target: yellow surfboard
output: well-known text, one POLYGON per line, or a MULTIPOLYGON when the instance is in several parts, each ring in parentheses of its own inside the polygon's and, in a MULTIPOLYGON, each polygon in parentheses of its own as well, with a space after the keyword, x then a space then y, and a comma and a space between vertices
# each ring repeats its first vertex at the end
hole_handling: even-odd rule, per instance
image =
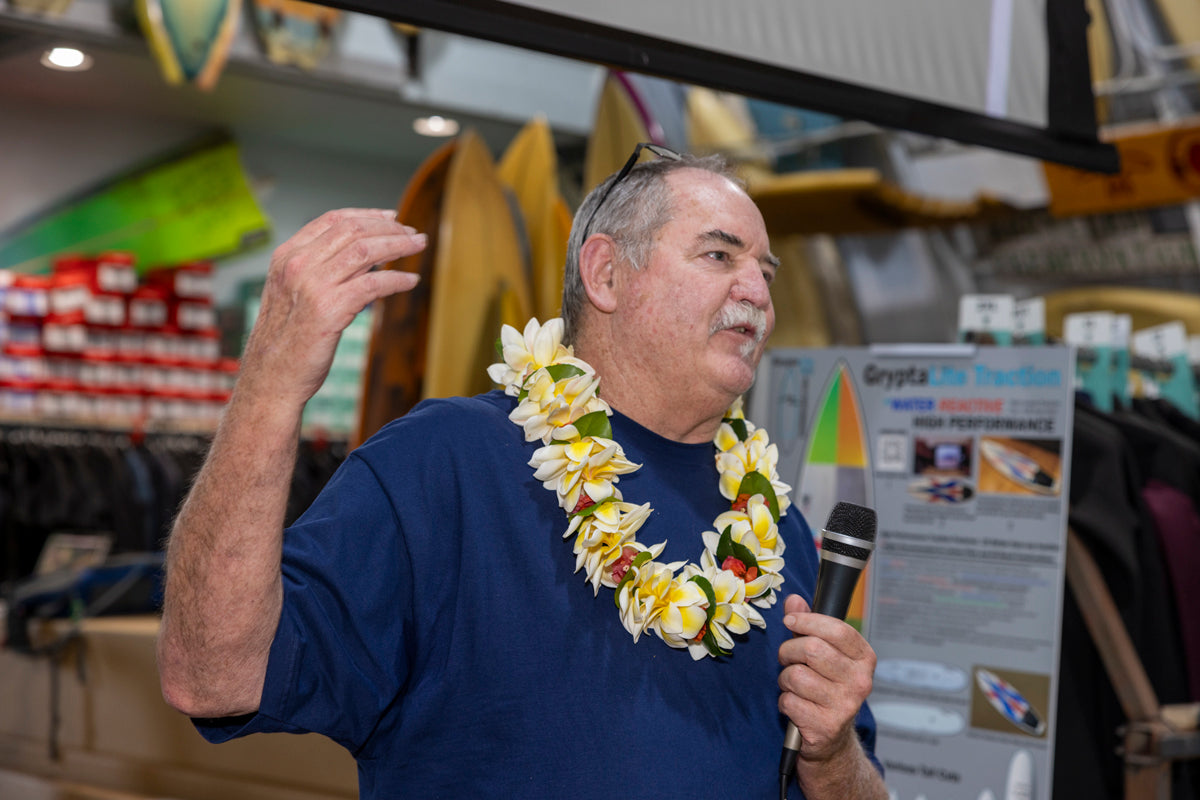
POLYGON ((542 321, 558 316, 561 303, 564 264, 572 215, 559 191, 557 157, 550 127, 545 117, 539 116, 527 124, 512 141, 499 163, 497 170, 498 177, 513 193, 523 215, 530 252, 530 268, 534 314, 542 321))
POLYGON ((773 175, 769 161, 758 149, 752 120, 735 109, 731 97, 705 87, 689 87, 687 95, 687 124, 689 149, 696 154, 722 153, 735 163, 741 176, 750 183, 768 181, 773 175))
POLYGON ((429 338, 423 388, 424 397, 468 395, 494 388, 486 374, 486 366, 498 360, 493 345, 499 334, 498 322, 505 322, 521 329, 532 313, 533 304, 516 226, 490 153, 480 136, 470 129, 461 135, 450 163, 440 221, 431 300, 429 338))
POLYGON ((618 73, 610 73, 605 79, 599 99, 592 133, 589 139, 585 156, 583 191, 589 191, 614 172, 620 169, 638 143, 652 141, 643 111, 639 106, 628 82, 621 79, 618 73))
POLYGON ((188 81, 206 92, 214 88, 227 60, 241 14, 242 0, 135 0, 135 11, 144 35, 166 81, 172 85, 188 81))
POLYGON ((421 165, 410 181, 398 205, 397 219, 430 236, 424 252, 391 262, 385 268, 417 272, 422 279, 412 291, 390 296, 376 302, 363 377, 363 385, 356 445, 366 440, 386 423, 410 410, 421 398, 426 356, 434 265, 439 246, 440 218, 449 167, 457 142, 452 140, 439 148, 421 165))

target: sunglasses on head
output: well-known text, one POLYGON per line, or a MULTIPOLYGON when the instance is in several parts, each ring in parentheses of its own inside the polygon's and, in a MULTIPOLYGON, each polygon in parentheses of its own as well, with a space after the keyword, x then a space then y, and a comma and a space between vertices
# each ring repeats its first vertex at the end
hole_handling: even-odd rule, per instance
POLYGON ((647 150, 660 158, 676 161, 683 159, 680 154, 666 147, 651 143, 643 142, 636 145, 632 153, 614 179, 609 184, 592 210, 584 227, 581 241, 585 241, 588 235, 597 212, 604 203, 615 187, 621 183, 630 173, 638 161, 643 149, 647 150))

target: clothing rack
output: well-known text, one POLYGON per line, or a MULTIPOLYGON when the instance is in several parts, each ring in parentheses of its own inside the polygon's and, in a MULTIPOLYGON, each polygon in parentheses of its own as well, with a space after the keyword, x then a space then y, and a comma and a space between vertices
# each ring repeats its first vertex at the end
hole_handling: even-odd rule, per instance
POLYGON ((1102 575, 1086 546, 1069 527, 1066 560, 1067 582, 1077 601, 1089 632, 1095 643, 1128 722, 1119 733, 1122 737, 1121 755, 1124 763, 1125 797, 1131 800, 1170 800, 1172 762, 1200 757, 1200 703, 1160 705, 1157 697, 1102 575))
MULTIPOLYGON (((0 419, 0 584, 30 576, 44 542, 52 532, 101 533, 112 537, 112 553, 159 551, 182 500, 211 444, 211 430, 160 424, 144 427, 124 425, 105 426, 87 422, 0 419)), ((285 522, 290 523, 304 511, 346 455, 346 444, 321 437, 300 442, 285 522)))

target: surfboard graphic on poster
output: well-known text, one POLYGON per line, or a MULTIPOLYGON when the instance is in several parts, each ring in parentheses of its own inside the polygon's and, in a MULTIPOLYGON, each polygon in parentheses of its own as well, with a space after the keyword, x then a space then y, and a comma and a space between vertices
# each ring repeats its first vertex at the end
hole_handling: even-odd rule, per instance
MULTIPOLYGON (((801 510, 813 530, 819 546, 820 530, 835 504, 839 502, 849 502, 869 507, 873 505, 870 462, 861 406, 851 372, 845 361, 839 360, 833 370, 811 427, 796 496, 801 510)), ((860 628, 865 610, 865 590, 868 565, 856 588, 847 613, 847 622, 860 628)))
POLYGON ((1013 685, 986 669, 977 668, 976 673, 977 686, 984 695, 991 707, 1018 729, 1032 736, 1040 736, 1046 731, 1046 723, 1040 714, 1022 694, 1013 685))

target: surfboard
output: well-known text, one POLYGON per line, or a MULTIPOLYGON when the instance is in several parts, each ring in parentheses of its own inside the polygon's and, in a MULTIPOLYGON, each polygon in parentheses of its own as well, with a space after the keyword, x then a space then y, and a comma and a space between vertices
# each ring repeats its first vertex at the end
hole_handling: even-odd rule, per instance
POLYGON ((242 0, 135 0, 136 16, 162 74, 169 84, 177 84, 188 81, 206 92, 214 88, 227 60, 242 11, 242 0))
MULTIPOLYGON (((845 501, 868 507, 872 506, 872 484, 870 478, 870 462, 861 408, 851 371, 844 361, 839 360, 833 371, 811 427, 797 493, 799 508, 809 522, 819 546, 820 530, 833 507, 839 502, 845 501)), ((847 614, 847 622, 861 628, 864 613, 868 566, 856 586, 847 614)))
POLYGON ((522 213, 530 252, 530 271, 534 314, 542 321, 558 316, 561 303, 564 265, 572 215, 559 191, 557 156, 549 123, 544 116, 539 115, 524 126, 506 150, 497 167, 497 176, 512 192, 522 213))
POLYGON ((687 118, 689 149, 699 155, 722 153, 735 162, 742 177, 750 183, 767 181, 773 176, 769 161, 755 144, 756 136, 752 121, 736 106, 730 96, 705 87, 690 87, 687 96, 687 118))
POLYGON ((513 216, 487 146, 476 132, 469 130, 461 134, 449 167, 439 226, 439 239, 434 269, 426 363, 422 395, 426 397, 469 395, 493 388, 485 367, 498 359, 493 346, 499 335, 499 321, 522 329, 532 312, 531 292, 513 216))
POLYGON ((440 147, 424 161, 410 180, 397 207, 397 219, 429 235, 428 246, 421 253, 391 262, 384 268, 405 270, 421 274, 421 280, 413 290, 381 299, 374 304, 372 325, 363 377, 356 444, 363 442, 389 421, 406 413, 421 399, 428 337, 431 292, 434 281, 434 265, 439 247, 440 219, 449 166, 457 145, 457 140, 451 140, 440 147))
POLYGON ((1046 723, 1038 712, 1016 687, 988 670, 979 667, 976 671, 976 683, 991 707, 1015 727, 1032 736, 1040 736, 1046 731, 1046 723))
POLYGON ((930 504, 949 505, 954 505, 966 502, 972 499, 975 493, 974 487, 970 481, 964 478, 951 476, 924 476, 911 481, 907 488, 908 494, 914 498, 930 504))
MULTIPOLYGON (((1027 491, 1045 495, 1057 495, 1060 489, 1056 468, 1048 468, 1033 458, 1029 453, 1036 453, 1039 449, 1030 444, 1020 443, 1014 440, 1000 440, 985 438, 980 440, 980 450, 989 466, 1013 484, 1027 491), (1028 452, 1022 452, 1018 447, 1025 447, 1028 452)), ((1003 484, 992 481, 989 486, 991 491, 1003 491, 1003 484)), ((1044 453, 1042 457, 1048 462, 1057 462, 1057 456, 1051 453, 1044 453)))
POLYGON ((341 10, 300 0, 252 0, 252 20, 267 59, 277 64, 311 70, 328 54, 334 34, 342 16, 341 10))
POLYGON ((610 72, 603 82, 592 132, 589 138, 585 155, 583 190, 588 192, 610 175, 620 169, 639 142, 654 142, 649 125, 649 111, 637 98, 630 83, 617 72, 610 72))
MULTIPOLYGON (((771 348, 798 348, 825 347, 834 343, 834 334, 831 328, 827 301, 835 287, 823 286, 819 274, 814 268, 805 239, 800 236, 776 236, 769 231, 772 252, 780 259, 780 268, 771 287, 772 300, 776 310, 776 324, 768 343, 771 348)), ((841 339, 840 344, 853 343, 847 339, 841 339)))

